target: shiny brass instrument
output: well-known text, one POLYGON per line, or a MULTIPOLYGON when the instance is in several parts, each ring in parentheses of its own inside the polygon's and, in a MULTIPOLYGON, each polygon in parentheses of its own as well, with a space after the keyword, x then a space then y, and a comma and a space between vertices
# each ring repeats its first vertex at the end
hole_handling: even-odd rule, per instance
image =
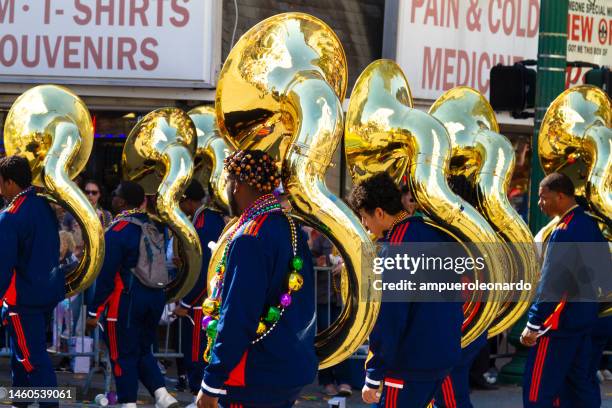
POLYGON ((225 212, 229 212, 229 203, 226 188, 226 175, 223 168, 224 160, 235 148, 229 144, 221 137, 217 123, 216 113, 214 107, 206 106, 200 106, 189 111, 188 114, 194 123, 197 134, 197 149, 195 159, 194 179, 199 180, 204 186, 208 185, 209 192, 213 206, 225 212))
MULTIPOLYGON (((407 173, 413 194, 418 204, 429 217, 436 221, 437 225, 458 240, 474 242, 486 260, 487 282, 501 282, 503 277, 503 254, 499 250, 499 239, 487 221, 471 206, 451 190, 447 183, 451 146, 449 136, 443 124, 429 114, 412 108, 412 98, 408 83, 401 69, 395 62, 388 60, 379 60, 370 64, 362 73, 355 84, 349 104, 345 128, 345 150, 350 173, 355 182, 381 171, 387 172, 398 182, 407 173)), ((462 347, 468 345, 489 327, 497 315, 500 305, 500 294, 493 292, 487 302, 471 301, 466 304, 462 347)))
MULTIPOLYGON (((503 240, 510 245, 500 247, 506 250, 506 258, 509 262, 505 265, 506 281, 517 283, 522 280, 536 287, 538 275, 538 260, 532 235, 528 227, 510 203, 507 194, 515 163, 515 153, 512 145, 508 139, 500 133, 493 109, 483 95, 470 87, 456 87, 443 94, 432 106, 429 112, 444 124, 449 134, 452 148, 450 173, 456 175, 465 175, 476 192, 476 207, 503 240)), ((488 333, 489 337, 493 337, 511 327, 529 307, 534 294, 530 291, 519 291, 518 299, 506 299, 488 333)), ((507 296, 514 298, 515 294, 511 291, 507 296)))
MULTIPOLYGON (((612 145, 612 102, 606 93, 599 88, 588 85, 581 85, 569 89, 560 94, 550 105, 543 119, 539 134, 538 147, 540 162, 546 174, 554 172, 562 172, 571 178, 576 188, 576 195, 585 199, 591 216, 595 218, 607 240, 612 241, 612 145)), ((547 241, 556 223, 551 222, 540 232, 543 242, 547 241)), ((604 315, 612 315, 612 305, 604 309, 604 315)))
POLYGON ((82 100, 67 88, 51 85, 41 85, 28 90, 15 101, 6 118, 4 129, 4 142, 7 155, 18 155, 26 158, 29 162, 33 175, 33 185, 44 188, 50 199, 63 207, 73 214, 82 231, 84 243, 84 254, 77 268, 66 276, 66 296, 70 297, 92 285, 102 266, 104 257, 104 230, 95 210, 78 186, 72 181, 85 167, 93 146, 93 125, 88 111, 82 100))
MULTIPOLYGON (((229 54, 220 75, 217 89, 216 108, 220 131, 226 140, 241 149, 260 149, 268 152, 283 170, 283 184, 293 208, 293 216, 323 232, 338 248, 347 266, 349 293, 343 312, 335 323, 317 336, 316 343, 321 368, 332 366, 349 357, 366 339, 374 325, 380 305, 380 294, 371 289, 374 277, 371 267, 376 248, 353 212, 328 190, 324 181, 324 176, 342 136, 343 118, 341 103, 345 95, 347 78, 346 58, 339 40, 330 28, 317 18, 301 13, 286 13, 264 20, 245 33, 229 54)), ((226 234, 211 259, 211 266, 216 265, 223 251, 226 234)), ((209 277, 215 271, 213 266, 209 271, 209 277)))
POLYGON ((123 178, 140 183, 148 195, 155 195, 155 209, 157 218, 171 229, 178 244, 182 264, 177 277, 165 289, 168 303, 178 300, 188 293, 195 284, 201 269, 202 251, 197 232, 185 214, 180 210, 179 202, 193 175, 193 156, 196 151, 196 131, 192 120, 182 110, 174 108, 162 108, 149 113, 137 123, 130 133, 125 144, 122 157, 123 178))
MULTIPOLYGON (((600 88, 588 85, 581 85, 564 91, 550 105, 543 119, 539 134, 538 149, 541 164, 546 174, 554 172, 563 172, 572 179, 576 187, 576 194, 585 198, 589 204, 589 210, 597 214, 603 223, 609 224, 612 217, 612 163, 610 159, 612 152, 612 101, 600 88)), ((608 226, 607 233, 608 240, 612 237, 608 226)))

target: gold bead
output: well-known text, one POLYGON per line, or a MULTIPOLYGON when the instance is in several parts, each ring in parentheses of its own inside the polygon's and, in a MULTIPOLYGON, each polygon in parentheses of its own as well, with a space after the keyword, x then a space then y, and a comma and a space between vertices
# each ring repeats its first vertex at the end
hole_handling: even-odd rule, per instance
POLYGON ((264 323, 260 321, 258 325, 256 333, 259 335, 261 335, 265 333, 266 329, 267 329, 265 324, 264 323))
POLYGON ((203 303, 202 308, 203 312, 208 315, 211 316, 215 316, 218 314, 219 310, 219 303, 218 301, 213 299, 207 298, 203 303))
POLYGON ((297 291, 301 289, 303 285, 304 281, 302 275, 296 272, 292 272, 289 276, 288 286, 290 290, 295 291, 297 291))

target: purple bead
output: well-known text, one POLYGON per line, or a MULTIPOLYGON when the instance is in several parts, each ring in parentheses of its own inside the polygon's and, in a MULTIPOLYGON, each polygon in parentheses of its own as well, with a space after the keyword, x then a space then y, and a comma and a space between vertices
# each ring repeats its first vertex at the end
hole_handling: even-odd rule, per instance
POLYGON ((291 304, 292 300, 291 295, 287 293, 281 295, 280 302, 281 306, 285 308, 289 306, 291 304))
POLYGON ((208 316, 204 316, 201 321, 202 330, 206 330, 209 324, 212 320, 212 317, 208 316))

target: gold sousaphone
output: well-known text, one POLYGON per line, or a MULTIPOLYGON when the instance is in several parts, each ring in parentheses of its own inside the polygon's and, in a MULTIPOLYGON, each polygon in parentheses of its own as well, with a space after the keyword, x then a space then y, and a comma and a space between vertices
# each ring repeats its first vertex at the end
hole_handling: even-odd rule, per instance
POLYGON ((193 156, 196 151, 197 140, 195 127, 189 116, 178 108, 163 108, 151 112, 138 122, 127 138, 122 155, 123 174, 125 179, 135 181, 142 185, 147 195, 154 195, 155 199, 154 207, 156 218, 172 230, 174 238, 178 242, 179 256, 181 263, 177 277, 166 288, 168 303, 178 300, 188 293, 195 284, 201 271, 202 250, 198 236, 192 223, 180 209, 179 202, 193 175, 193 156))
MULTIPOLYGON (((607 240, 612 242, 612 102, 606 93, 599 88, 588 85, 582 85, 565 90, 551 103, 543 119, 539 134, 538 147, 540 162, 546 174, 561 172, 569 176, 574 182, 576 189, 576 195, 584 199, 588 206, 589 213, 597 222, 607 240)), ((541 241, 546 242, 559 220, 554 219, 537 234, 541 241)), ((604 315, 612 315, 612 306, 608 306, 603 310, 604 315)))
POLYGON ((236 148, 221 137, 217 123, 216 113, 214 107, 208 106, 199 106, 189 111, 188 114, 194 123, 197 134, 197 150, 194 159, 194 179, 200 181, 204 186, 208 186, 212 206, 225 212, 229 212, 229 203, 226 188, 227 176, 224 171, 224 160, 236 148))
MULTIPOLYGON (((358 181, 381 171, 387 172, 398 182, 407 174, 412 192, 418 204, 429 217, 436 221, 435 226, 444 230, 459 241, 472 242, 486 261, 485 276, 480 277, 480 281, 501 282, 503 278, 504 253, 500 251, 499 238, 485 219, 468 203, 452 191, 447 183, 451 153, 450 138, 443 124, 429 114, 412 108, 412 98, 408 83, 401 69, 395 62, 388 60, 379 60, 370 64, 361 74, 354 87, 348 108, 345 133, 345 151, 352 179, 358 181)), ((464 308, 465 316, 462 344, 463 348, 480 336, 490 325, 498 314, 501 299, 498 291, 493 291, 485 303, 474 297, 464 308)))
POLYGON ((70 297, 90 286, 93 282, 101 269, 104 257, 104 231, 96 212, 79 187, 72 181, 85 167, 93 146, 93 125, 88 111, 82 100, 67 88, 51 85, 41 85, 28 90, 18 98, 12 106, 7 116, 4 128, 4 142, 7 155, 18 155, 26 158, 29 162, 33 175, 33 185, 44 188, 50 200, 60 205, 71 213, 81 227, 84 244, 83 256, 77 268, 66 276, 66 296, 70 297))
MULTIPOLYGON (((483 95, 470 87, 456 87, 446 92, 434 103, 429 112, 444 124, 449 134, 452 148, 450 174, 465 176, 475 191, 476 207, 494 229, 504 243, 500 242, 500 246, 507 251, 506 282, 517 283, 521 280, 535 288, 538 276, 538 259, 533 237, 528 227, 510 203, 507 194, 515 163, 515 153, 512 145, 508 139, 499 133, 499 128, 493 109, 483 95)), ((489 337, 493 337, 511 327, 529 307, 535 291, 508 292, 508 298, 503 304, 488 332, 489 337)))
MULTIPOLYGON (((345 95, 347 76, 346 58, 339 40, 330 28, 317 18, 301 13, 287 13, 272 17, 259 23, 244 34, 229 54, 220 75, 217 89, 216 106, 219 127, 224 137, 240 149, 258 149, 267 151, 283 169, 283 184, 293 208, 291 215, 323 232, 334 243, 341 253, 348 271, 348 294, 343 311, 336 322, 317 336, 316 345, 321 368, 332 366, 349 357, 366 339, 374 325, 380 305, 380 294, 372 289, 373 276, 372 265, 376 249, 362 225, 350 209, 327 189, 324 178, 334 152, 340 143, 343 129, 343 115, 341 103, 345 95)), ((227 235, 223 235, 212 258, 208 273, 211 277, 223 251, 227 235)))

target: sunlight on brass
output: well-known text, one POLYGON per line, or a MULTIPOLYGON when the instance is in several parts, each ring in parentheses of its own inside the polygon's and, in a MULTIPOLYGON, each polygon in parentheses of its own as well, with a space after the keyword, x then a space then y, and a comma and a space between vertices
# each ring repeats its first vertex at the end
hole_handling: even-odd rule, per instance
POLYGON ((177 108, 162 108, 149 113, 132 129, 125 143, 122 158, 123 175, 125 179, 137 182, 143 186, 147 195, 155 195, 155 209, 157 218, 171 229, 178 243, 179 257, 182 263, 176 278, 166 287, 166 295, 168 303, 178 300, 188 293, 195 284, 200 273, 202 258, 202 248, 196 231, 189 219, 180 209, 179 202, 193 175, 193 156, 196 152, 197 140, 194 124, 186 113, 177 108))
POLYGON ((77 268, 66 276, 66 296, 70 297, 92 285, 100 270, 104 259, 104 231, 97 214, 95 210, 81 190, 72 180, 83 170, 87 162, 93 146, 93 126, 89 112, 81 99, 66 88, 52 85, 41 85, 28 90, 15 101, 8 114, 4 126, 4 143, 7 155, 18 155, 28 159, 33 175, 33 184, 44 188, 51 199, 71 213, 81 227, 84 243, 83 256, 77 268))
MULTIPOLYGON (((551 103, 543 119, 538 138, 538 152, 542 166, 546 174, 561 172, 569 176, 576 186, 576 195, 584 197, 588 205, 589 214, 595 219, 607 240, 612 242, 612 102, 606 93, 597 87, 589 85, 581 85, 566 90, 551 103)), ((553 228, 546 228, 541 232, 543 241, 547 241, 553 228)), ((612 305, 603 310, 604 315, 612 315, 612 305)))
MULTIPOLYGON (((489 275, 484 278, 491 282, 501 282, 503 278, 503 256, 496 245, 486 245, 490 243, 498 243, 499 239, 491 227, 479 213, 459 196, 453 193, 447 183, 451 148, 449 136, 444 126, 429 114, 412 108, 412 100, 409 85, 401 69, 395 62, 388 60, 379 60, 370 64, 361 74, 354 87, 348 108, 345 129, 345 151, 351 177, 355 183, 380 171, 388 172, 398 183, 406 173, 413 193, 419 206, 439 227, 463 241, 475 242, 485 258, 489 275)), ((482 303, 469 302, 466 306, 466 317, 476 316, 465 320, 462 341, 463 348, 486 330, 495 318, 500 307, 499 296, 495 291, 490 302, 482 303)))
MULTIPOLYGON (((515 154, 513 146, 507 138, 499 133, 499 129, 493 109, 483 95, 470 87, 456 87, 444 93, 432 106, 429 112, 444 124, 449 134, 452 148, 451 160, 456 160, 457 165, 450 168, 452 174, 466 176, 469 182, 476 191, 477 209, 491 225, 503 241, 507 242, 505 258, 508 262, 503 266, 506 273, 505 281, 517 283, 521 280, 532 285, 534 291, 521 291, 517 300, 504 302, 488 333, 489 337, 494 337, 511 327, 524 313, 529 307, 537 286, 538 272, 538 262, 533 237, 528 227, 510 203, 507 194, 515 163, 515 154)), ((507 295, 512 298, 516 295, 511 292, 507 295)))
MULTIPOLYGON (((347 266, 349 295, 343 311, 331 327, 318 334, 315 344, 322 368, 332 366, 347 358, 364 343, 373 327, 380 307, 380 293, 372 290, 374 275, 371 267, 375 253, 375 247, 357 218, 345 204, 328 190, 324 180, 334 152, 340 143, 343 129, 343 114, 341 104, 346 91, 347 71, 345 53, 337 37, 330 28, 317 18, 301 13, 288 13, 272 17, 258 24, 243 35, 231 51, 220 74, 217 90, 216 105, 219 129, 228 142, 240 149, 259 149, 267 151, 284 171, 283 184, 293 208, 293 216, 323 232, 338 248, 347 266)), ((225 242, 222 236, 221 245, 213 255, 210 266, 216 265, 225 242)))

